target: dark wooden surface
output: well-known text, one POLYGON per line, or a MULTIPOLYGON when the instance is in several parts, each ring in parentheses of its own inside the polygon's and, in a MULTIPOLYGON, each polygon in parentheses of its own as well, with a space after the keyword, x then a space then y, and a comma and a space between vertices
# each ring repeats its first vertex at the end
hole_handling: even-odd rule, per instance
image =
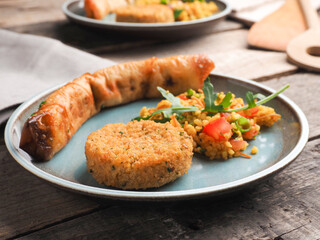
POLYGON ((285 54, 248 48, 246 42, 247 29, 239 23, 226 20, 211 34, 176 42, 162 42, 151 40, 106 35, 68 22, 61 12, 60 7, 63 1, 52 0, 48 1, 34 0, 0 0, 0 26, 13 31, 51 37, 75 47, 118 62, 122 62, 154 56, 165 56, 190 53, 207 53, 215 60, 218 72, 262 81, 266 85, 276 89, 288 82, 292 86, 284 93, 300 106, 307 116, 310 126, 310 138, 304 150, 297 159, 280 173, 258 185, 235 194, 217 198, 208 198, 189 201, 154 203, 127 202, 93 198, 64 191, 39 179, 19 166, 6 150, 3 138, 4 125, 0 129, 0 239, 162 239, 320 239, 320 132, 319 117, 320 107, 317 99, 320 94, 320 77, 317 73, 305 72, 286 62, 285 54))

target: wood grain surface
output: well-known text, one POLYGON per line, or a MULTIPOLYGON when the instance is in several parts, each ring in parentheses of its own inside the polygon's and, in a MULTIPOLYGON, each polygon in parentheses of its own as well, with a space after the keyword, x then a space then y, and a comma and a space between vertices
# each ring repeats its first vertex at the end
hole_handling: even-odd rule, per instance
POLYGON ((300 156, 290 165, 281 172, 265 181, 246 190, 219 198, 209 198, 186 201, 159 203, 148 203, 116 201, 88 197, 65 191, 45 182, 26 171, 11 157, 7 150, 3 139, 4 125, 0 126, 0 239, 227 239, 293 240, 300 239, 320 239, 320 128, 318 120, 320 109, 317 98, 320 94, 320 75, 300 70, 295 66, 288 63, 284 53, 260 50, 249 48, 246 41, 248 30, 238 23, 226 19, 213 34, 175 42, 163 42, 145 39, 130 39, 119 36, 111 36, 67 22, 60 9, 63 0, 0 0, 0 26, 13 31, 51 37, 75 47, 118 62, 123 62, 155 56, 164 56, 194 53, 208 53, 217 64, 216 71, 225 74, 262 81, 267 86, 277 89, 289 82, 290 87, 284 94, 301 107, 308 119, 310 127, 309 141, 300 156))

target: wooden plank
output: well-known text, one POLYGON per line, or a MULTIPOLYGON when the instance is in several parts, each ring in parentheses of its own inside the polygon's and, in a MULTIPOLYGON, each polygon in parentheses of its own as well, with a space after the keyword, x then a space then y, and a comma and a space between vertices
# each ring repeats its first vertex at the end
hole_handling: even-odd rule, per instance
POLYGON ((320 138, 308 143, 305 149, 295 162, 269 180, 238 194, 219 199, 210 198, 193 201, 186 201, 170 203, 122 203, 112 207, 33 233, 21 239, 48 239, 81 238, 89 237, 95 239, 103 237, 110 239, 226 239, 308 239, 316 239, 320 234, 320 204, 318 200, 320 195, 320 169, 318 165, 320 149, 320 138))
POLYGON ((240 29, 241 30, 230 31, 218 33, 214 33, 200 38, 187 40, 182 42, 175 42, 143 47, 135 49, 104 54, 102 56, 117 62, 124 62, 141 59, 145 59, 153 56, 162 57, 184 54, 206 53, 215 61, 216 67, 215 72, 237 76, 250 79, 258 79, 256 80, 267 78, 277 75, 281 75, 291 73, 296 71, 297 67, 287 62, 285 53, 267 51, 255 49, 249 49, 247 46, 247 36, 248 30, 240 29))
MULTIPOLYGON (((170 39, 166 41, 154 39, 147 39, 143 37, 133 36, 128 36, 117 34, 113 32, 94 29, 75 24, 66 20, 61 21, 47 22, 6 28, 9 30, 21 33, 26 33, 53 38, 61 41, 66 44, 94 54, 101 54, 111 52, 123 51, 132 48, 151 46, 161 42, 164 44, 166 43, 170 43, 170 39)), ((213 33, 226 31, 230 31, 235 29, 239 29, 243 27, 240 23, 226 20, 219 23, 212 30, 213 33)), ((175 42, 181 42, 185 39, 179 41, 175 40, 175 42)))
POLYGON ((47 1, 39 0, 0 0, 0 12, 1 10, 0 19, 0 28, 10 27, 29 24, 47 21, 55 21, 65 19, 65 17, 61 9, 62 3, 66 0, 45 0, 47 1))
POLYGON ((53 223, 65 220, 65 219, 90 212, 99 207, 99 204, 86 197, 79 195, 70 193, 52 186, 29 173, 24 169, 11 157, 2 141, 1 140, 0 151, 0 193, 0 239, 9 238, 27 232, 36 230, 53 223))
POLYGON ((320 135, 319 115, 320 109, 319 104, 315 101, 315 97, 320 96, 320 77, 318 74, 306 73, 301 73, 274 79, 262 83, 275 89, 280 89, 284 85, 288 83, 291 86, 283 93, 287 96, 297 104, 302 110, 305 114, 307 118, 309 123, 310 133, 309 137, 313 138, 320 135))

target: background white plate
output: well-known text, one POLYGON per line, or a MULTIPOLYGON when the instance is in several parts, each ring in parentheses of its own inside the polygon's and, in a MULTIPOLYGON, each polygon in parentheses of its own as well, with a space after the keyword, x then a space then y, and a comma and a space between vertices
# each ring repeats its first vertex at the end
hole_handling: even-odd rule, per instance
POLYGON ((231 9, 227 3, 221 0, 213 0, 219 8, 219 12, 213 14, 212 16, 200 19, 190 21, 186 21, 170 23, 135 23, 115 22, 115 18, 112 13, 102 20, 98 20, 86 17, 82 0, 68 0, 63 4, 62 9, 69 20, 82 25, 117 33, 128 35, 134 35, 140 37, 144 37, 170 40, 175 39, 179 39, 189 37, 194 37, 203 34, 209 33, 213 31, 216 24, 227 16, 231 11, 231 9))

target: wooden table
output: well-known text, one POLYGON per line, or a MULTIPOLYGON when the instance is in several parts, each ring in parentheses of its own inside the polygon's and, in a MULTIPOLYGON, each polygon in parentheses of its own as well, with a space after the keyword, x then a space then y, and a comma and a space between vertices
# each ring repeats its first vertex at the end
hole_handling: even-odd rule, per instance
POLYGON ((0 149, 0 239, 8 239, 71 239, 75 238, 94 239, 252 239, 320 239, 320 126, 318 119, 320 107, 317 99, 320 94, 320 75, 304 71, 286 62, 286 54, 248 48, 246 41, 248 29, 240 23, 225 20, 216 28, 212 34, 174 42, 161 42, 153 40, 145 40, 103 34, 71 23, 66 20, 60 9, 63 0, 0 0, 0 26, 13 31, 51 37, 82 50, 119 62, 156 56, 160 57, 180 54, 199 53, 207 53, 217 63, 216 72, 252 79, 276 89, 288 82, 292 86, 284 93, 299 105, 307 116, 310 126, 309 141, 300 156, 287 168, 275 176, 256 186, 233 195, 220 198, 210 198, 188 201, 157 203, 143 203, 103 200, 71 193, 57 188, 39 179, 19 166, 6 149, 3 137, 4 126, 1 126, 0 149))

